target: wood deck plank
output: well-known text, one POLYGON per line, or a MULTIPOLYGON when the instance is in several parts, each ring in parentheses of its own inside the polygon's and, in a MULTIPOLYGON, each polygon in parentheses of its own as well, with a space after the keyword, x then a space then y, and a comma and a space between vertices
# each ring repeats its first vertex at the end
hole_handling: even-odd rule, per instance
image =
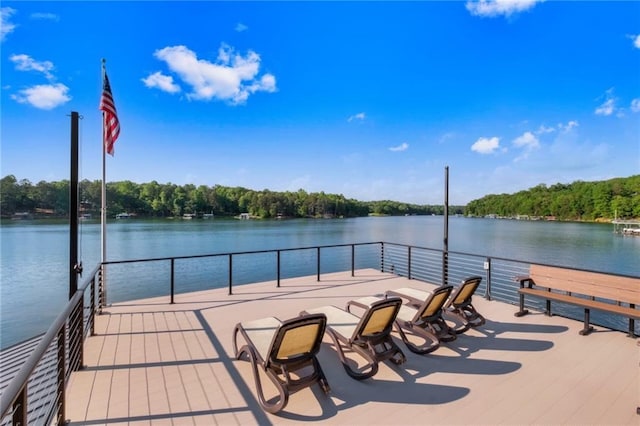
POLYGON ((407 357, 406 365, 397 367, 384 363, 376 376, 361 383, 347 377, 326 335, 318 357, 333 391, 328 397, 315 386, 292 395, 286 409, 278 416, 265 413, 257 403, 251 365, 245 360, 235 360, 232 350, 232 331, 237 322, 274 315, 285 320, 304 309, 331 304, 343 307, 348 300, 382 293, 389 289, 413 286, 429 289, 430 285, 365 269, 352 277, 347 273, 325 274, 319 283, 314 276, 282 281, 280 290, 271 282, 236 287, 232 295, 227 295, 227 288, 177 295, 175 304, 169 304, 168 297, 114 304, 95 320, 98 333, 85 342, 86 369, 72 374, 67 396, 72 403, 67 414, 71 424, 134 424, 149 425, 172 424, 298 424, 307 420, 329 424, 557 424, 638 424, 636 408, 640 403, 640 373, 637 340, 628 338, 624 333, 598 330, 589 336, 578 335, 582 322, 536 314, 515 318, 516 306, 474 298, 474 304, 488 319, 486 326, 471 330, 430 354, 421 356, 409 352, 397 338, 407 357))

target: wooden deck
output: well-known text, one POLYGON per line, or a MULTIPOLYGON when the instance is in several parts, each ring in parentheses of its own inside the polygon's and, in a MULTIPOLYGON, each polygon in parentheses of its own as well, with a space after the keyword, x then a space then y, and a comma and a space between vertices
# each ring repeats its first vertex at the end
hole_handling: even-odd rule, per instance
POLYGON ((327 274, 318 283, 315 276, 282 281, 280 289, 272 282, 235 287, 232 297, 223 289, 178 295, 173 306, 166 297, 115 304, 97 318, 96 333, 85 342, 85 369, 72 374, 67 393, 67 417, 71 425, 136 425, 295 424, 308 421, 330 424, 370 425, 429 424, 621 424, 639 425, 640 417, 635 411, 640 404, 640 350, 636 340, 618 332, 597 328, 590 336, 580 336, 581 322, 534 313, 522 318, 513 317, 518 307, 475 296, 474 304, 488 319, 486 326, 468 332, 429 355, 420 356, 405 350, 408 360, 401 368, 384 363, 375 377, 359 383, 346 375, 327 336, 318 357, 333 391, 327 397, 315 386, 292 395, 286 408, 276 416, 263 412, 256 400, 250 363, 234 359, 231 339, 234 326, 238 322, 272 315, 284 319, 297 315, 302 309, 329 304, 343 307, 348 300, 407 286, 430 288, 427 284, 369 270, 360 270, 352 278, 349 273, 327 274))

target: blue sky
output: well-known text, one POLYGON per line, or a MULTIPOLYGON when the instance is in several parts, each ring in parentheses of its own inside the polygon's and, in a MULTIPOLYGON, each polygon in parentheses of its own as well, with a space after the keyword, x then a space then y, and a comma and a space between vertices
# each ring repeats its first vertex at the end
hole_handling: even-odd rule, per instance
POLYGON ((488 194, 517 192, 537 185, 626 177, 640 173, 640 2, 565 2, 525 0, 521 1, 441 2, 2 2, 1 87, 1 174, 32 181, 69 179, 70 111, 80 113, 81 179, 101 179, 101 58, 105 60, 122 129, 112 157, 107 157, 107 180, 236 186, 260 190, 339 193, 363 201, 388 199, 420 204, 442 204, 445 166, 449 166, 449 203, 463 204, 488 194))

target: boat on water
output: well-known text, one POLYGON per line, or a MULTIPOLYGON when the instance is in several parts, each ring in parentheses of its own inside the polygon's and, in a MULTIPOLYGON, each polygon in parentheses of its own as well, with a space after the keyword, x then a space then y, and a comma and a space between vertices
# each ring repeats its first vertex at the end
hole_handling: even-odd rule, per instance
POLYGON ((197 215, 194 213, 185 213, 184 215, 183 213, 182 219, 187 220, 191 220, 197 218, 197 215))
POLYGON ((122 213, 120 213, 115 216, 116 219, 129 219, 133 217, 135 215, 124 212, 122 213))

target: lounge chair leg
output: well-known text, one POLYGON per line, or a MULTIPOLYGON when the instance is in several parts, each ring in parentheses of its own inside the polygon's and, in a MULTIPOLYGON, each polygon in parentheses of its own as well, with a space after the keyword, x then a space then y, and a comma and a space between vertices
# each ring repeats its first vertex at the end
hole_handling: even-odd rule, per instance
POLYGON ((349 361, 345 355, 343 348, 336 333, 328 329, 327 332, 332 339, 336 348, 336 351, 338 355, 345 372, 351 377, 357 380, 363 380, 371 377, 375 375, 379 369, 378 364, 368 353, 368 352, 360 348, 356 345, 350 346, 352 350, 360 355, 367 361, 367 365, 362 369, 367 372, 363 373, 354 370, 349 366, 349 361))
POLYGON ((254 376, 254 381, 256 388, 256 392, 258 396, 259 402, 263 409, 268 412, 274 414, 284 409, 288 402, 289 394, 283 387, 282 383, 269 371, 264 371, 272 382, 273 382, 277 389, 279 394, 275 403, 269 403, 265 398, 260 378, 257 360, 257 355, 250 346, 243 346, 237 354, 238 360, 243 353, 245 353, 249 356, 254 376))
POLYGON ((584 313, 584 326, 583 330, 580 331, 579 334, 584 336, 590 334, 594 327, 590 326, 590 310, 585 308, 584 313))
POLYGON ((437 336, 426 330, 423 332, 429 336, 421 334, 419 335, 426 340, 430 340, 431 344, 428 346, 424 345, 418 346, 411 342, 409 340, 404 332, 396 322, 395 327, 404 343, 411 352, 422 355, 433 352, 440 347, 440 342, 437 336))

